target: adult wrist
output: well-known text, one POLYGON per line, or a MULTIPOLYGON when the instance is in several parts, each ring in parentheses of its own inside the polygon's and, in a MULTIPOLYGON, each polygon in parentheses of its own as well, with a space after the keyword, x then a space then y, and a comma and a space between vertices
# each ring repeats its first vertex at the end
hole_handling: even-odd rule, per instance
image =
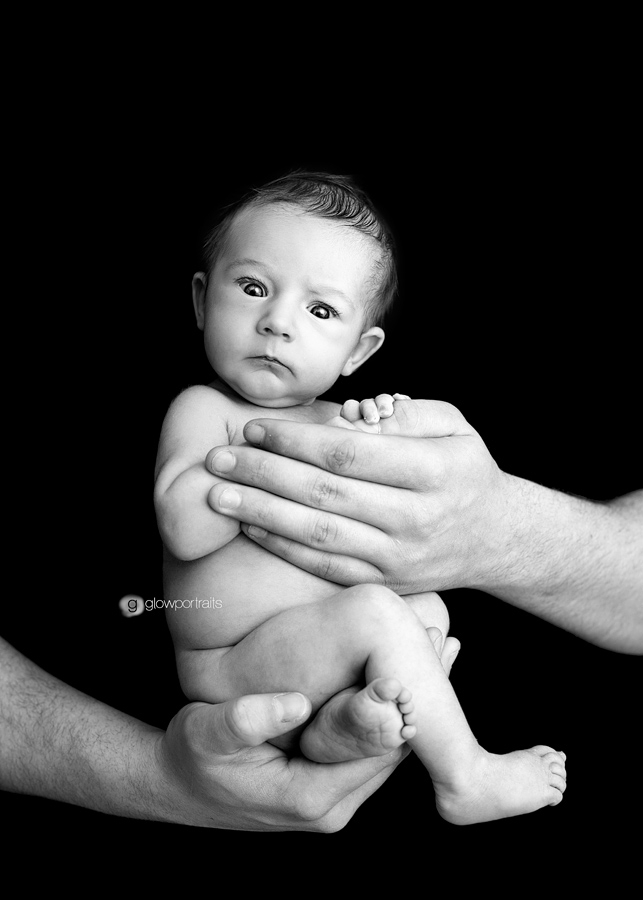
POLYGON ((500 472, 500 477, 494 486, 493 499, 480 538, 479 571, 468 586, 505 599, 531 590, 542 578, 550 575, 555 563, 549 551, 543 555, 541 547, 543 540, 549 543, 552 539, 552 552, 556 545, 554 534, 561 526, 560 512, 552 515, 550 507, 555 503, 555 492, 520 477, 500 472))

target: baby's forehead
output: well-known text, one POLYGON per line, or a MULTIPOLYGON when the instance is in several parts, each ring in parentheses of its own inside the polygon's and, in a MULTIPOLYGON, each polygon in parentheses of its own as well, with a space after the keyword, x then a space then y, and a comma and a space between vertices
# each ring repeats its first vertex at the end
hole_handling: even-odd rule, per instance
POLYGON ((297 204, 281 202, 249 204, 237 212, 230 223, 226 237, 224 252, 235 252, 247 247, 257 246, 265 251, 279 251, 280 247, 291 248, 294 242, 299 241, 309 247, 313 256, 316 249, 321 253, 327 253, 335 248, 341 252, 367 260, 370 265, 379 255, 380 248, 376 240, 341 219, 320 215, 297 204))

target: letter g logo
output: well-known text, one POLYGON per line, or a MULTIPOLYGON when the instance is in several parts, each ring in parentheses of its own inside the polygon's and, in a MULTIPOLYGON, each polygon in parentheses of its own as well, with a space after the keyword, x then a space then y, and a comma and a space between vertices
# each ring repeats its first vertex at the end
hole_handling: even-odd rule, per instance
POLYGON ((122 615, 128 618, 131 617, 140 615, 144 610, 144 600, 139 596, 130 594, 122 597, 119 601, 119 605, 122 615))

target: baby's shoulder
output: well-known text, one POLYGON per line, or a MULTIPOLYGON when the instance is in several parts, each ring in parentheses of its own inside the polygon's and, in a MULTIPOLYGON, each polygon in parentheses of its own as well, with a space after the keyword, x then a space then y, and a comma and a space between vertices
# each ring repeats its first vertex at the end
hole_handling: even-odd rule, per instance
POLYGON ((223 430, 229 433, 235 422, 234 405, 229 398, 216 388, 206 385, 193 385, 180 392, 171 403, 166 416, 165 426, 173 430, 194 429, 209 431, 214 430, 223 430))
POLYGON ((172 401, 169 408, 169 414, 180 416, 201 416, 205 414, 228 415, 232 405, 230 401, 224 394, 213 387, 199 384, 191 386, 181 391, 172 401))

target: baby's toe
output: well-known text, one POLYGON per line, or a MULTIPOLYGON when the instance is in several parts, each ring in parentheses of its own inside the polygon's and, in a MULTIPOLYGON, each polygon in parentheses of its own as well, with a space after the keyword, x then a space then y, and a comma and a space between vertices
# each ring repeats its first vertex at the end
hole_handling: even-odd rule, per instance
POLYGON ((372 682, 369 687, 375 699, 382 701, 389 701, 396 700, 403 688, 400 682, 394 678, 379 678, 372 682))
POLYGON ((412 694, 410 690, 406 687, 402 687, 397 696, 397 700, 398 704, 408 704, 412 699, 412 694))

